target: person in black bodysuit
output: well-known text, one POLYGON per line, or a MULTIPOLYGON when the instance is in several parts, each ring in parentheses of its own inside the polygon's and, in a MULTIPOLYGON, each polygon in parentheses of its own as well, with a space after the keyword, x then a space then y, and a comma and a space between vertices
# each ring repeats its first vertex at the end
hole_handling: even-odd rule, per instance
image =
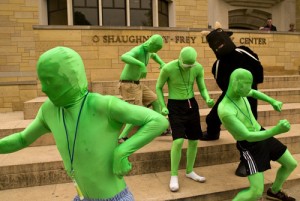
MULTIPOLYGON (((263 82, 264 75, 262 66, 257 55, 249 48, 245 46, 241 46, 237 47, 232 41, 230 37, 233 33, 231 32, 225 32, 221 27, 210 32, 206 37, 208 43, 210 47, 214 52, 217 58, 212 67, 212 72, 217 83, 219 87, 222 91, 222 93, 209 113, 206 118, 207 131, 203 133, 203 137, 199 140, 209 141, 212 140, 216 140, 220 138, 221 122, 217 113, 217 109, 220 102, 223 98, 225 94, 228 87, 230 76, 233 71, 238 68, 243 68, 250 71, 253 76, 253 80, 252 89, 257 89, 257 85, 263 82)), ((251 109, 256 119, 257 117, 257 100, 250 97, 248 99, 251 106, 251 109)), ((241 176, 246 176, 244 169, 242 164, 240 164, 236 172, 236 175, 241 176)))

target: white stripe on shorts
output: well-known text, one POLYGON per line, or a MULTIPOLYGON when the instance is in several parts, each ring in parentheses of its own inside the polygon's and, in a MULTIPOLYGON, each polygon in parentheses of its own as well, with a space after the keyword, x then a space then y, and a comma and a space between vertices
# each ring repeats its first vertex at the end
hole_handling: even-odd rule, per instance
POLYGON ((250 175, 254 174, 258 172, 258 169, 257 168, 254 160, 249 152, 250 151, 242 151, 243 155, 243 156, 246 160, 248 164, 250 172, 250 175))

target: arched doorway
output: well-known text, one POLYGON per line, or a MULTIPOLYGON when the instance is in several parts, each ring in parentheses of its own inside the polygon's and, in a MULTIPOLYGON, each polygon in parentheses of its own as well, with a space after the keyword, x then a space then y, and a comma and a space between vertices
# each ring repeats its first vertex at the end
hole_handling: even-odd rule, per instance
POLYGON ((229 28, 232 29, 237 29, 254 30, 258 30, 259 28, 260 27, 265 25, 266 21, 269 18, 273 16, 269 13, 261 10, 253 9, 236 9, 228 12, 229 22, 229 28))

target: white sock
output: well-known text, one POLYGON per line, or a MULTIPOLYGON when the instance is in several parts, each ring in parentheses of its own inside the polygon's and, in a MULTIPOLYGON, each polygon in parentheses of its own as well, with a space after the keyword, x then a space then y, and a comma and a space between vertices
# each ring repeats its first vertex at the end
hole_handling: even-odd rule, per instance
POLYGON ((186 177, 190 178, 194 180, 202 183, 206 181, 206 178, 196 174, 193 170, 191 173, 187 174, 186 173, 186 177))
POLYGON ((178 191, 179 189, 178 176, 171 176, 170 183, 170 185, 169 186, 171 191, 174 192, 178 191))

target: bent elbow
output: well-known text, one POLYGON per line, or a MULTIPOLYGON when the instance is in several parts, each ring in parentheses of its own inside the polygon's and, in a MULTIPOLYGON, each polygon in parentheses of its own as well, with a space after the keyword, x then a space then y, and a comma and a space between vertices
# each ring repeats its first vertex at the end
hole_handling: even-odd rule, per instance
POLYGON ((121 55, 120 59, 121 57, 121 61, 126 62, 127 58, 127 56, 128 55, 125 54, 121 55))

